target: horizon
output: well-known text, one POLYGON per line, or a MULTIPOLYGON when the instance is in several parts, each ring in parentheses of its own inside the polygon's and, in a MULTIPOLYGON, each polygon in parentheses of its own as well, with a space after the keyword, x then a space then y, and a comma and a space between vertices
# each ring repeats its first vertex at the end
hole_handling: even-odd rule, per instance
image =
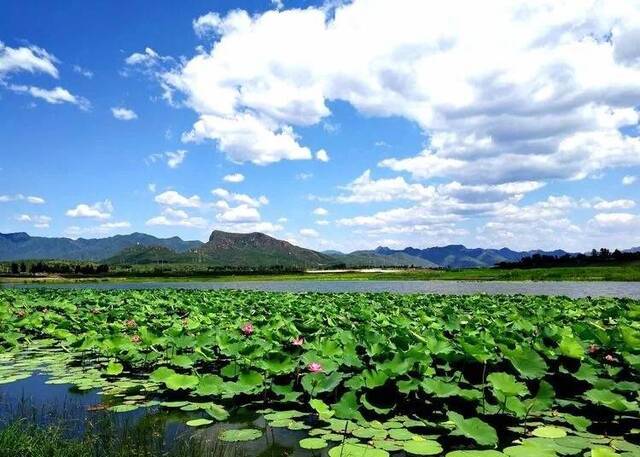
POLYGON ((236 233, 259 232, 316 251, 445 246, 455 244, 495 249, 585 252, 604 247, 623 250, 640 246, 640 47, 640 6, 632 1, 613 5, 595 1, 565 4, 554 2, 454 2, 444 5, 411 0, 297 1, 280 0, 222 1, 206 5, 197 1, 90 5, 77 1, 53 6, 33 0, 1 4, 0 61, 0 232, 77 239, 104 238, 128 232, 206 241, 213 229, 236 233))
MULTIPOLYGON (((379 245, 370 247, 366 249, 361 249, 350 251, 341 251, 337 249, 329 249, 318 250, 318 252, 332 252, 349 253, 359 251, 374 251, 378 249, 388 249, 401 251, 405 249, 421 249, 442 248, 454 246, 460 246, 466 249, 471 249, 494 250, 499 251, 505 249, 517 252, 521 252, 542 251, 546 252, 563 251, 570 254, 586 254, 603 248, 608 249, 612 252, 617 250, 622 252, 639 248, 640 246, 617 247, 601 246, 592 248, 585 251, 569 251, 560 247, 551 249, 540 249, 520 250, 505 246, 498 247, 476 246, 469 247, 468 245, 457 243, 448 243, 450 244, 422 246, 409 245, 402 247, 392 248, 388 246, 379 245)), ((127 233, 116 233, 99 237, 80 237, 76 238, 62 237, 44 237, 47 238, 64 238, 76 241, 81 239, 85 240, 106 239, 119 236, 124 237, 134 235, 145 235, 156 236, 149 233, 135 231, 127 233)), ((161 239, 178 238, 185 242, 198 241, 206 244, 209 239, 187 239, 176 235, 164 237, 155 237, 161 239)), ((281 240, 277 236, 270 235, 262 232, 228 232, 222 231, 223 233, 234 234, 260 234, 269 236, 281 240)), ((12 232, 10 233, 0 232, 0 236, 19 234, 23 233, 33 238, 34 236, 26 232, 12 232)), ((296 245, 306 249, 313 249, 303 245, 296 245)))

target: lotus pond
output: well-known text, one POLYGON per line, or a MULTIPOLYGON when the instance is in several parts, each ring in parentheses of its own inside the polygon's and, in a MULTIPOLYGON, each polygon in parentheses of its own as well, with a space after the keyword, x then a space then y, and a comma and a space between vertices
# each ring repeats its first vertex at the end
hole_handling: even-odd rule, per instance
POLYGON ((296 441, 279 455, 326 455, 333 457, 440 455, 451 457, 588 456, 640 456, 640 302, 629 299, 513 296, 443 296, 437 295, 277 293, 248 291, 142 290, 110 291, 91 290, 13 289, 0 291, 0 383, 8 387, 44 374, 43 386, 73 385, 76 392, 100 392, 86 414, 109 412, 117 415, 174 414, 191 433, 212 437, 218 449, 244 450, 246 455, 258 455, 256 443, 279 434, 296 441))

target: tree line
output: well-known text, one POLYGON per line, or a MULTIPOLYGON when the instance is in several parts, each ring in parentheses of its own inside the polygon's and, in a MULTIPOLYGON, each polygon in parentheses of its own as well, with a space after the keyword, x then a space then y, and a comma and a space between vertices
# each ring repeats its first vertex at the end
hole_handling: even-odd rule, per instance
POLYGON ((540 268, 563 267, 596 266, 616 265, 630 262, 640 260, 640 252, 623 252, 619 250, 610 251, 609 249, 603 248, 599 250, 593 249, 590 254, 568 254, 561 256, 557 256, 536 254, 525 257, 515 262, 501 262, 497 266, 504 269, 517 268, 540 268))
POLYGON ((76 263, 56 262, 48 263, 43 261, 33 262, 26 262, 14 262, 10 263, 8 272, 13 275, 28 274, 59 274, 82 275, 97 275, 109 273, 109 266, 105 264, 81 263, 76 263))

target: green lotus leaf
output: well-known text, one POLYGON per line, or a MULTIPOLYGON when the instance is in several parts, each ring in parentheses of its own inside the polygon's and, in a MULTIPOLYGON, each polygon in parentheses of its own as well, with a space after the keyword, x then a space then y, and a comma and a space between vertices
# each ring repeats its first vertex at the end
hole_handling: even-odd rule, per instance
POLYGON ((237 429, 225 430, 219 435, 219 439, 226 442, 238 442, 251 441, 259 438, 262 436, 262 432, 258 430, 249 428, 247 429, 237 429))
POLYGON ((532 435, 539 437, 546 438, 558 438, 565 437, 567 434, 565 430, 559 427, 551 426, 543 426, 537 428, 532 431, 532 435))
POLYGON ((197 386, 199 381, 197 377, 193 375, 176 374, 177 373, 170 376, 164 380, 166 387, 172 390, 183 390, 192 389, 197 386))
POLYGON ((213 422, 212 420, 201 418, 197 419, 195 419, 187 421, 185 425, 192 427, 199 427, 212 424, 213 422))
POLYGON ((467 419, 455 412, 449 412, 447 416, 450 421, 457 427, 452 434, 455 435, 462 435, 472 439, 481 445, 496 445, 498 441, 497 432, 493 427, 478 418, 473 418, 467 419))
POLYGON ((110 361, 107 366, 105 370, 105 373, 110 376, 116 376, 122 373, 122 372, 124 368, 122 364, 117 362, 111 361, 110 361))
POLYGON ((417 440, 413 439, 408 441, 404 442, 403 446, 403 450, 409 454, 420 455, 436 455, 441 454, 443 450, 441 445, 437 441, 431 440, 417 440))
POLYGON ((364 420, 361 414, 358 410, 359 405, 357 399, 355 392, 349 391, 342 395, 341 399, 336 403, 332 405, 332 408, 335 412, 335 416, 340 419, 359 420, 364 420))
POLYGON ((306 438, 299 441, 299 446, 303 449, 314 450, 322 449, 328 446, 328 442, 323 439, 319 438, 306 438))
POLYGON ((346 443, 330 449, 328 453, 328 457, 388 457, 389 453, 385 450, 361 444, 351 443, 346 443))
POLYGON ((491 373, 487 378, 487 379, 495 390, 507 396, 515 395, 516 396, 523 396, 529 392, 525 384, 516 381, 515 377, 506 373, 491 373))
POLYGON ((204 409, 207 414, 215 419, 219 421, 223 421, 229 418, 229 413, 225 409, 225 408, 221 406, 214 403, 207 403, 204 409))
POLYGON ((529 379, 538 379, 543 377, 546 373, 548 366, 542 357, 534 350, 528 347, 517 347, 515 350, 509 350, 503 347, 503 352, 515 368, 520 373, 522 377, 529 379))
POLYGON ((602 405, 619 412, 628 411, 637 411, 638 407, 636 403, 628 401, 622 395, 606 390, 592 389, 585 392, 585 397, 595 404, 602 405))
MULTIPOLYGON (((493 450, 457 450, 459 451, 454 451, 447 453, 445 457, 503 457, 506 455, 501 452, 493 450)), ((535 457, 538 457, 536 453, 535 457)), ((529 456, 534 457, 534 455, 529 456)))

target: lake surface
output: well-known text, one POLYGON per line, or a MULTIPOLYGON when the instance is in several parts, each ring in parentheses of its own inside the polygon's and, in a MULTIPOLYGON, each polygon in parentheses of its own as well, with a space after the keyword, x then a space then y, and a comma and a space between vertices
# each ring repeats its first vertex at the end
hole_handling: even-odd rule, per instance
POLYGON ((385 292, 408 293, 461 294, 487 293, 492 295, 499 294, 560 295, 574 298, 589 297, 623 297, 640 299, 640 282, 537 281, 404 281, 400 280, 386 281, 296 280, 294 281, 240 281, 218 282, 213 281, 191 282, 140 282, 118 283, 111 282, 95 283, 51 284, 8 284, 4 287, 31 288, 37 287, 58 288, 123 289, 145 289, 168 288, 191 289, 231 289, 294 292, 385 292))

